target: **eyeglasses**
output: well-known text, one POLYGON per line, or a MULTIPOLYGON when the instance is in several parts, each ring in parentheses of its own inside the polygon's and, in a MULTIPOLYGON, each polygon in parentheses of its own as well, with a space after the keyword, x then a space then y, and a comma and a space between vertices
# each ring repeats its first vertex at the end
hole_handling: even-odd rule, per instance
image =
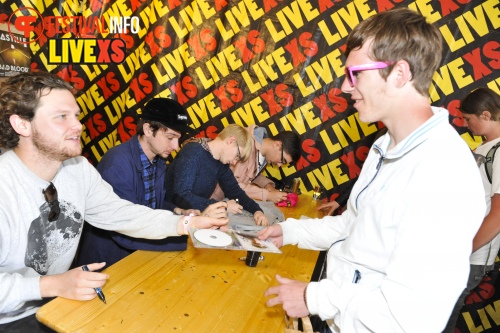
POLYGON ((59 205, 57 189, 55 187, 52 182, 51 182, 48 187, 44 190, 41 191, 43 192, 46 202, 49 204, 50 210, 48 218, 49 222, 51 222, 55 220, 59 217, 60 211, 60 207, 59 205))
POLYGON ((395 62, 376 62, 374 63, 366 64, 351 66, 346 66, 345 69, 345 73, 347 80, 352 88, 353 87, 355 86, 355 77, 358 75, 355 73, 362 71, 368 70, 381 69, 386 68, 393 64, 395 62))
POLYGON ((241 155, 239 146, 237 141, 236 140, 237 150, 237 159, 238 161, 242 161, 242 157, 241 155))
POLYGON ((281 164, 284 165, 288 164, 288 163, 284 157, 284 146, 282 142, 281 149, 281 164))

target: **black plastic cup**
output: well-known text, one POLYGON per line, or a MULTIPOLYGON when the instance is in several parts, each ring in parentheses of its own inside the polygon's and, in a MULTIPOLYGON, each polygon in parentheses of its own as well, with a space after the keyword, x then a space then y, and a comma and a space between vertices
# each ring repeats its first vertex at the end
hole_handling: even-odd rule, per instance
POLYGON ((246 265, 250 267, 255 267, 257 264, 261 255, 261 252, 249 251, 248 250, 245 262, 246 265))

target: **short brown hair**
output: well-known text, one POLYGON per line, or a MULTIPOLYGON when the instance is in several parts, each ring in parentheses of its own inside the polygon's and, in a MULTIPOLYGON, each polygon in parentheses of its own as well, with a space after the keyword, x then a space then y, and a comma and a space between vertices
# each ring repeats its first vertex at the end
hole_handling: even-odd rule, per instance
POLYGON ((144 130, 144 126, 147 122, 152 130, 153 136, 156 136, 156 134, 159 130, 166 131, 169 129, 161 123, 156 121, 141 119, 139 119, 137 123, 136 130, 138 136, 142 136, 145 134, 144 130))
MULTIPOLYGON (((438 68, 441 62, 443 45, 442 38, 437 28, 426 21, 425 17, 418 13, 407 8, 399 8, 377 14, 363 21, 353 29, 347 40, 345 53, 347 57, 351 51, 361 47, 369 39, 373 40, 370 56, 376 61, 394 62, 405 60, 409 63, 414 87, 422 96, 429 96, 429 90, 434 73, 438 68)), ((379 70, 382 77, 386 79, 394 67, 392 65, 384 69, 379 70)))
POLYGON ((492 90, 488 88, 478 88, 464 97, 460 104, 460 110, 462 113, 475 115, 477 116, 481 115, 483 111, 489 111, 491 115, 491 120, 496 121, 500 121, 500 97, 497 93, 492 90))
POLYGON ((38 72, 34 73, 24 73, 11 77, 1 85, 0 90, 0 146, 6 148, 15 148, 19 142, 19 135, 12 127, 10 123, 10 116, 17 115, 22 118, 29 121, 33 119, 41 97, 49 92, 53 89, 66 90, 72 92, 73 89, 71 85, 59 77, 55 75, 45 72, 38 72))

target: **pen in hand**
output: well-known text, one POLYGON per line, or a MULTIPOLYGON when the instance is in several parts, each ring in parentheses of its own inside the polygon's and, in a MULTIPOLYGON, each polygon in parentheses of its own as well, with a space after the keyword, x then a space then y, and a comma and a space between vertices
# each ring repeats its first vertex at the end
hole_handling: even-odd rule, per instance
MULTIPOLYGON (((104 295, 101 288, 99 287, 95 288, 94 289, 101 300, 106 304, 105 296, 104 295)), ((87 266, 88 265, 83 265, 82 268, 82 270, 89 272, 91 272, 90 271, 87 266)))

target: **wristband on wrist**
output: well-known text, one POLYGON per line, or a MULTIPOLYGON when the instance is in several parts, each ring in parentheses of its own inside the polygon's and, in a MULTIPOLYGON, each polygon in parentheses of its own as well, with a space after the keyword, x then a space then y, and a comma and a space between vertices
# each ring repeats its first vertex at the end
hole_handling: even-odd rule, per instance
POLYGON ((182 223, 183 225, 184 234, 187 235, 189 234, 189 229, 191 222, 190 220, 193 215, 194 217, 194 214, 189 214, 188 216, 184 216, 184 219, 182 223))

